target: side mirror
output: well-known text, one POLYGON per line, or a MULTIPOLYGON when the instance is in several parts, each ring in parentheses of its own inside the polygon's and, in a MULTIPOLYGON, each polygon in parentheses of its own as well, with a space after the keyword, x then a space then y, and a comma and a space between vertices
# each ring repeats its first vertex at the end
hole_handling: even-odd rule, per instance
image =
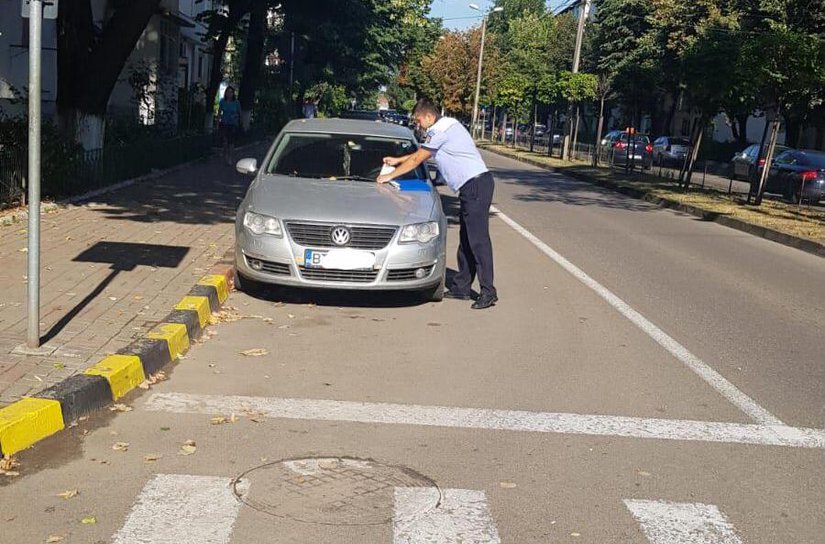
POLYGON ((434 185, 443 185, 443 183, 439 181, 440 179, 440 173, 437 168, 433 165, 427 164, 427 173, 430 180, 434 185))
POLYGON ((257 163, 257 159, 253 158, 244 158, 236 163, 236 169, 238 173, 245 175, 253 175, 257 173, 258 167, 257 163))

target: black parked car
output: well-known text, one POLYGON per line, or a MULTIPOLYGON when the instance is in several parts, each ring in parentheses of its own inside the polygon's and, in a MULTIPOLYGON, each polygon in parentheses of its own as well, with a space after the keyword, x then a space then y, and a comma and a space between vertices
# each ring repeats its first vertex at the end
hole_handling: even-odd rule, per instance
MULTIPOLYGON (((762 157, 757 160, 757 156, 759 153, 759 144, 754 144, 749 146, 743 151, 738 153, 731 159, 730 168, 730 178, 734 180, 740 180, 747 181, 752 183, 758 180, 765 163, 765 155, 767 152, 767 145, 763 150, 762 157)), ((775 159, 780 154, 791 148, 776 144, 774 154, 775 159)))
POLYGON ((782 194, 785 198, 795 203, 801 200, 808 200, 812 205, 825 198, 825 152, 809 150, 788 150, 776 157, 770 170, 766 184, 766 191, 782 194))
POLYGON ((650 169, 653 162, 653 146, 648 135, 642 134, 629 134, 625 131, 614 130, 607 133, 600 144, 599 151, 601 158, 609 163, 611 167, 624 167, 650 169))

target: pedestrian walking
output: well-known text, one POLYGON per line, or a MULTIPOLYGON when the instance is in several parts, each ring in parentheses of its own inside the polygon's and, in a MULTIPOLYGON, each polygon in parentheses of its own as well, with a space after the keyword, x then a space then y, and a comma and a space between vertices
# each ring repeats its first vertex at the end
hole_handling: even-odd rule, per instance
POLYGON ((412 154, 400 157, 385 157, 384 163, 395 168, 394 172, 378 177, 378 183, 386 183, 413 170, 433 156, 442 175, 450 189, 458 194, 460 203, 460 241, 458 253, 458 271, 444 297, 461 300, 470 300, 472 283, 477 275, 480 286, 480 297, 472 304, 472 309, 485 309, 495 305, 498 299, 494 283, 493 250, 489 232, 489 215, 494 189, 494 178, 487 168, 471 136, 458 120, 440 115, 439 110, 431 101, 423 99, 418 102, 414 111, 414 117, 418 125, 427 132, 421 148, 412 154))
POLYGON ((235 95, 235 90, 232 86, 228 86, 224 92, 224 96, 219 102, 218 112, 219 132, 222 139, 223 147, 223 155, 227 164, 231 165, 235 142, 240 125, 240 104, 235 95))

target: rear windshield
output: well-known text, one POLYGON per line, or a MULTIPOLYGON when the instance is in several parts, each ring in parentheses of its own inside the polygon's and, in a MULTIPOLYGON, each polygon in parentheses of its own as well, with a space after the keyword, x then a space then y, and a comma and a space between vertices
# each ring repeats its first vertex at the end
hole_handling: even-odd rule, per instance
MULTIPOLYGON (((398 156, 407 155, 416 151, 416 146, 412 140, 359 135, 312 133, 285 133, 280 140, 267 169, 268 173, 289 176, 315 178, 339 178, 347 176, 375 180, 381 171, 383 158, 387 156, 398 156)), ((404 175, 399 179, 426 179, 426 173, 422 166, 409 173, 404 175)))
POLYGON ((689 146, 690 144, 687 139, 677 138, 673 138, 669 140, 671 145, 684 146, 689 146))
POLYGON ((806 152, 804 155, 803 164, 817 169, 825 169, 825 153, 818 153, 806 152))
POLYGON ((639 144, 643 144, 645 145, 650 143, 649 137, 646 135, 640 135, 638 134, 631 136, 625 133, 622 133, 621 140, 627 142, 632 138, 635 143, 639 144))

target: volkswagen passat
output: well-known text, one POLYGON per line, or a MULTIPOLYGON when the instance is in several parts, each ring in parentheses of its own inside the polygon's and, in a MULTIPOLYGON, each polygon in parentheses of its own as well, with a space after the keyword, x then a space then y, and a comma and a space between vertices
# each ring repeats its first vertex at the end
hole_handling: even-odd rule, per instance
POLYGON ((416 139, 409 129, 392 124, 340 119, 314 119, 290 122, 277 137, 260 167, 255 159, 243 159, 236 164, 238 172, 256 176, 236 214, 236 284, 241 290, 261 283, 313 288, 376 290, 417 290, 436 302, 443 297, 445 274, 446 220, 439 198, 423 166, 391 184, 379 185, 375 181, 382 167, 382 157, 411 154, 417 149, 416 139))

